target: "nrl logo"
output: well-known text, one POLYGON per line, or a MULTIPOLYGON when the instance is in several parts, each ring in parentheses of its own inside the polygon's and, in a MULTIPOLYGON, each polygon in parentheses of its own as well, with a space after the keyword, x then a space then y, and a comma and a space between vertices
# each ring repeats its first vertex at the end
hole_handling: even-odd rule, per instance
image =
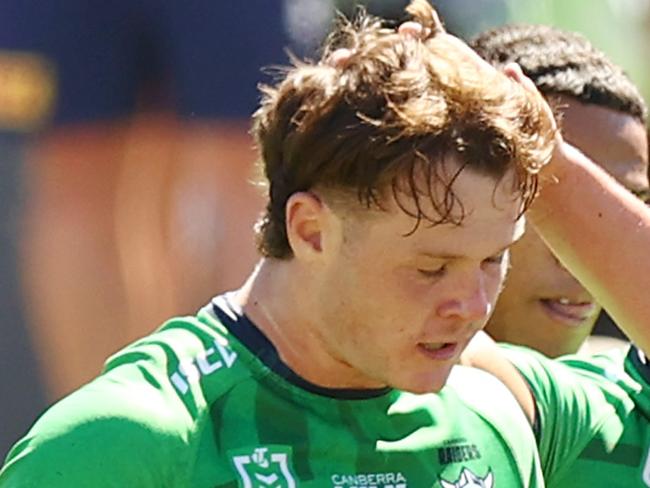
POLYGON ((488 470, 488 474, 483 478, 476 475, 470 470, 467 468, 463 468, 458 479, 453 482, 448 481, 441 478, 440 483, 442 488, 493 488, 494 484, 494 477, 492 472, 488 470))
POLYGON ((295 478, 291 472, 289 460, 291 455, 291 448, 287 446, 267 446, 255 448, 252 453, 238 453, 232 457, 232 461, 241 479, 240 486, 244 488, 296 488, 295 478))

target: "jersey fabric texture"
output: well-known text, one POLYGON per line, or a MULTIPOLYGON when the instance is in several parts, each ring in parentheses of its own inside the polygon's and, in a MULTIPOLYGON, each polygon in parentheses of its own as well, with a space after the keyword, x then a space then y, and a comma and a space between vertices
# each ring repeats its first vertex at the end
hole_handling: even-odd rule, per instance
POLYGON ((373 390, 323 389, 300 378, 279 361, 278 354, 264 335, 225 296, 218 297, 195 317, 178 318, 110 358, 102 375, 48 410, 10 452, 0 476, 0 488, 45 487, 187 487, 206 488, 229 487, 261 487, 490 488, 543 487, 533 433, 517 403, 501 383, 481 371, 458 367, 452 374, 449 383, 440 393, 417 395, 391 389, 373 390))
POLYGON ((538 444, 547 486, 553 488, 587 487, 592 488, 638 488, 650 486, 650 373, 643 354, 633 347, 628 352, 617 350, 589 357, 567 356, 554 361, 527 349, 504 345, 503 350, 527 381, 535 397, 539 421, 538 444))

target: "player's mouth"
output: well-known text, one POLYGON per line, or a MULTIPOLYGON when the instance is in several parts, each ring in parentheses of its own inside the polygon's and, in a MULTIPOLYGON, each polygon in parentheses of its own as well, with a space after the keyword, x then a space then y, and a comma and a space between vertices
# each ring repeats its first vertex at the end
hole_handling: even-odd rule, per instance
POLYGON ((575 327, 585 324, 583 323, 593 317, 597 310, 597 305, 591 301, 585 301, 573 300, 567 297, 558 297, 538 300, 546 314, 556 322, 560 322, 566 325, 575 327))
POLYGON ((458 355, 459 343, 455 342, 451 343, 419 343, 418 346, 419 351, 429 358, 440 361, 446 361, 452 359, 458 355))

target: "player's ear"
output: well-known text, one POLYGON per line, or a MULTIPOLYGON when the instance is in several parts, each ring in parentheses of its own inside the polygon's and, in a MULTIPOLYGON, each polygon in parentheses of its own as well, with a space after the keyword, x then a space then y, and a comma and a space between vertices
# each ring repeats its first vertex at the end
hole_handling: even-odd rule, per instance
POLYGON ((285 207, 287 235, 289 243, 296 258, 310 260, 318 256, 323 250, 323 231, 326 224, 326 220, 329 209, 318 196, 310 192, 297 192, 290 196, 285 207))

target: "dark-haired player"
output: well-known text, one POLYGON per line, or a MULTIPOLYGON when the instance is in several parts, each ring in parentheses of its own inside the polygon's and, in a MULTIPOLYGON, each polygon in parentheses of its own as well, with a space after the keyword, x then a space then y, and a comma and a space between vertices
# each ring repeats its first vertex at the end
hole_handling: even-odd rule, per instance
MULTIPOLYGON (((644 487, 650 485, 650 369, 643 353, 634 345, 628 353, 616 349, 594 356, 566 356, 554 361, 527 349, 504 346, 498 349, 488 340, 474 343, 465 353, 466 362, 491 372, 504 381, 517 396, 535 429, 547 486, 554 488, 603 488, 644 487)), ((560 109, 563 115, 562 132, 567 139, 583 150, 598 164, 638 196, 644 197, 647 192, 647 143, 644 126, 647 109, 636 88, 622 71, 580 35, 541 25, 508 25, 481 34, 471 43, 483 57, 496 65, 516 61, 544 95, 560 109)), ((559 263, 534 229, 530 228, 512 250, 513 268, 487 330, 499 340, 526 345, 551 355, 577 351, 591 330, 597 309, 595 298, 559 263), (591 314, 580 317, 578 310, 589 308, 591 314), (570 300, 571 288, 576 295, 570 300)), ((609 264, 613 287, 620 274, 620 258, 630 244, 634 246, 640 228, 647 225, 642 217, 626 232, 607 237, 608 226, 615 227, 615 223, 599 217, 601 211, 591 206, 589 199, 577 200, 577 214, 585 214, 584 222, 575 222, 576 229, 598 249, 597 240, 608 240, 613 244, 595 259, 609 264), (599 216, 592 222, 590 215, 599 216)), ((628 270, 645 264, 642 256, 627 264, 628 270)), ((593 277, 583 273, 581 279, 595 292, 593 277)), ((624 319, 627 311, 615 306, 612 310, 624 319)), ((617 207, 613 205, 604 211, 616 215, 617 207)), ((629 309, 639 306, 628 302, 629 309)), ((620 196, 629 200, 630 194, 620 196)))
MULTIPOLYGON (((637 88, 623 71, 581 35, 545 25, 513 24, 489 30, 476 36, 470 44, 482 57, 497 67, 515 61, 561 116, 561 128, 564 138, 617 179, 621 184, 644 200, 648 198, 648 149, 645 125, 647 116, 647 107, 637 88)), ((529 227, 522 238, 511 249, 511 267, 506 284, 486 329, 491 336, 500 341, 529 346, 551 357, 577 352, 592 330, 601 308, 594 298, 553 254, 533 227, 529 227)))

